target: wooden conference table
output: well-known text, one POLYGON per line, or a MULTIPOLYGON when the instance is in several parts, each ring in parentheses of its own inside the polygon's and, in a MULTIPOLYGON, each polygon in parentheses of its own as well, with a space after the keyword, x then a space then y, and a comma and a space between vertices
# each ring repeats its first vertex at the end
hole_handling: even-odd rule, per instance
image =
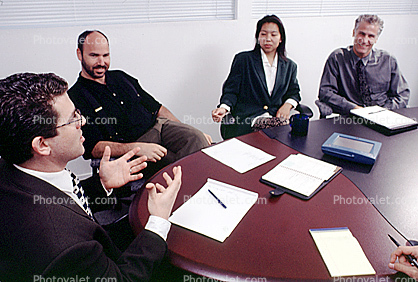
MULTIPOLYGON (((196 274, 224 281, 263 281, 332 280, 308 230, 314 228, 348 227, 359 242, 377 274, 385 276, 394 273, 387 267, 390 253, 395 249, 394 245, 388 238, 387 234, 391 234, 402 243, 402 238, 396 231, 380 214, 357 187, 345 175, 340 174, 311 199, 307 201, 285 194, 274 199, 269 196, 270 187, 258 181, 261 176, 291 154, 297 151, 269 137, 264 132, 256 132, 237 138, 246 143, 259 148, 270 154, 275 155, 275 159, 248 172, 241 174, 200 152, 185 157, 156 174, 149 182, 165 183, 161 173, 167 170, 172 176, 172 166, 181 164, 183 173, 183 183, 174 206, 174 210, 202 187, 208 178, 217 180, 259 193, 259 201, 253 206, 228 238, 222 243, 180 227, 173 225, 168 236, 169 260, 173 265, 196 274), (346 199, 345 205, 337 199, 346 199)), ((147 202, 147 193, 140 190, 136 195, 130 209, 130 222, 135 232, 140 232, 148 219, 147 202)))

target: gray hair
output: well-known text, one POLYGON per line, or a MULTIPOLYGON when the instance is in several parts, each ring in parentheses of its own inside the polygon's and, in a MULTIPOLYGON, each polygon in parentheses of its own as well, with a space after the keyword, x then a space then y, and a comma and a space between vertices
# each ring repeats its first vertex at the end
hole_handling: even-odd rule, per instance
POLYGON ((355 24, 355 28, 353 29, 357 30, 360 23, 362 22, 366 22, 370 24, 373 24, 378 26, 378 34, 376 35, 380 36, 381 32, 382 32, 383 28, 384 21, 381 19, 376 15, 363 14, 365 15, 361 15, 356 19, 355 24))

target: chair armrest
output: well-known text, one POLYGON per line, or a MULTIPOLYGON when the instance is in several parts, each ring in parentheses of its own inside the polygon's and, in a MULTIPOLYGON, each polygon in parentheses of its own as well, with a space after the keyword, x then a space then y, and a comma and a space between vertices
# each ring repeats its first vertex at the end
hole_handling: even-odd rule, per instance
POLYGON ((298 104, 298 106, 294 109, 296 110, 300 113, 302 114, 306 114, 309 118, 313 117, 313 111, 306 105, 302 104, 298 104))

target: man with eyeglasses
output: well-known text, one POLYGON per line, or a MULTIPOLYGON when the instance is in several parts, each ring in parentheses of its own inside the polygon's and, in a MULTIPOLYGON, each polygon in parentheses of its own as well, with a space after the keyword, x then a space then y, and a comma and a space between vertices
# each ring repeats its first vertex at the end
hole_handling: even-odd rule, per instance
POLYGON ((79 109, 75 109, 74 111, 73 118, 69 120, 69 121, 62 124, 57 125, 56 128, 59 128, 64 126, 69 125, 73 123, 76 124, 76 127, 81 127, 82 125, 85 121, 83 121, 84 117, 82 115, 80 110, 79 109))
POLYGON ((164 175, 168 187, 151 183, 146 186, 149 194, 148 207, 151 215, 144 231, 140 233, 123 253, 116 246, 105 231, 92 217, 87 198, 92 190, 102 197, 107 197, 111 190, 142 177, 141 170, 146 167, 145 157, 131 159, 140 149, 136 147, 115 161, 109 161, 111 151, 109 147, 105 148, 100 168, 99 179, 93 177, 79 183, 77 178, 65 169, 68 162, 84 154, 82 127, 85 121, 79 110, 76 109, 66 93, 68 86, 66 81, 53 74, 42 74, 24 73, 10 76, 0 81, 0 227, 0 281, 42 281, 47 278, 54 280, 59 279, 66 281, 92 281, 96 278, 108 277, 120 281, 137 281, 148 280, 168 249, 165 240, 170 227, 168 219, 181 183, 181 167, 173 168, 174 179, 167 174, 164 175))

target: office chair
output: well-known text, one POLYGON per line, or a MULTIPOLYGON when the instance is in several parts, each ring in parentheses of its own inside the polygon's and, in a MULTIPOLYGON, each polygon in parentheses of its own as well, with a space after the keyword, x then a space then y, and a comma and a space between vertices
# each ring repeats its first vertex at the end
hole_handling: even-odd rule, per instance
POLYGON ((297 111, 302 114, 304 114, 308 116, 310 118, 314 117, 313 116, 313 111, 306 105, 302 104, 298 104, 296 108, 294 109, 297 111))
MULTIPOLYGON (((229 111, 223 118, 221 122, 221 128, 220 126, 221 135, 224 140, 230 138, 230 136, 227 136, 226 130, 227 132, 228 127, 235 124, 235 119, 232 114, 229 111)), ((306 105, 302 104, 298 104, 298 106, 294 109, 297 111, 302 114, 306 114, 309 118, 313 117, 313 111, 306 105)))

